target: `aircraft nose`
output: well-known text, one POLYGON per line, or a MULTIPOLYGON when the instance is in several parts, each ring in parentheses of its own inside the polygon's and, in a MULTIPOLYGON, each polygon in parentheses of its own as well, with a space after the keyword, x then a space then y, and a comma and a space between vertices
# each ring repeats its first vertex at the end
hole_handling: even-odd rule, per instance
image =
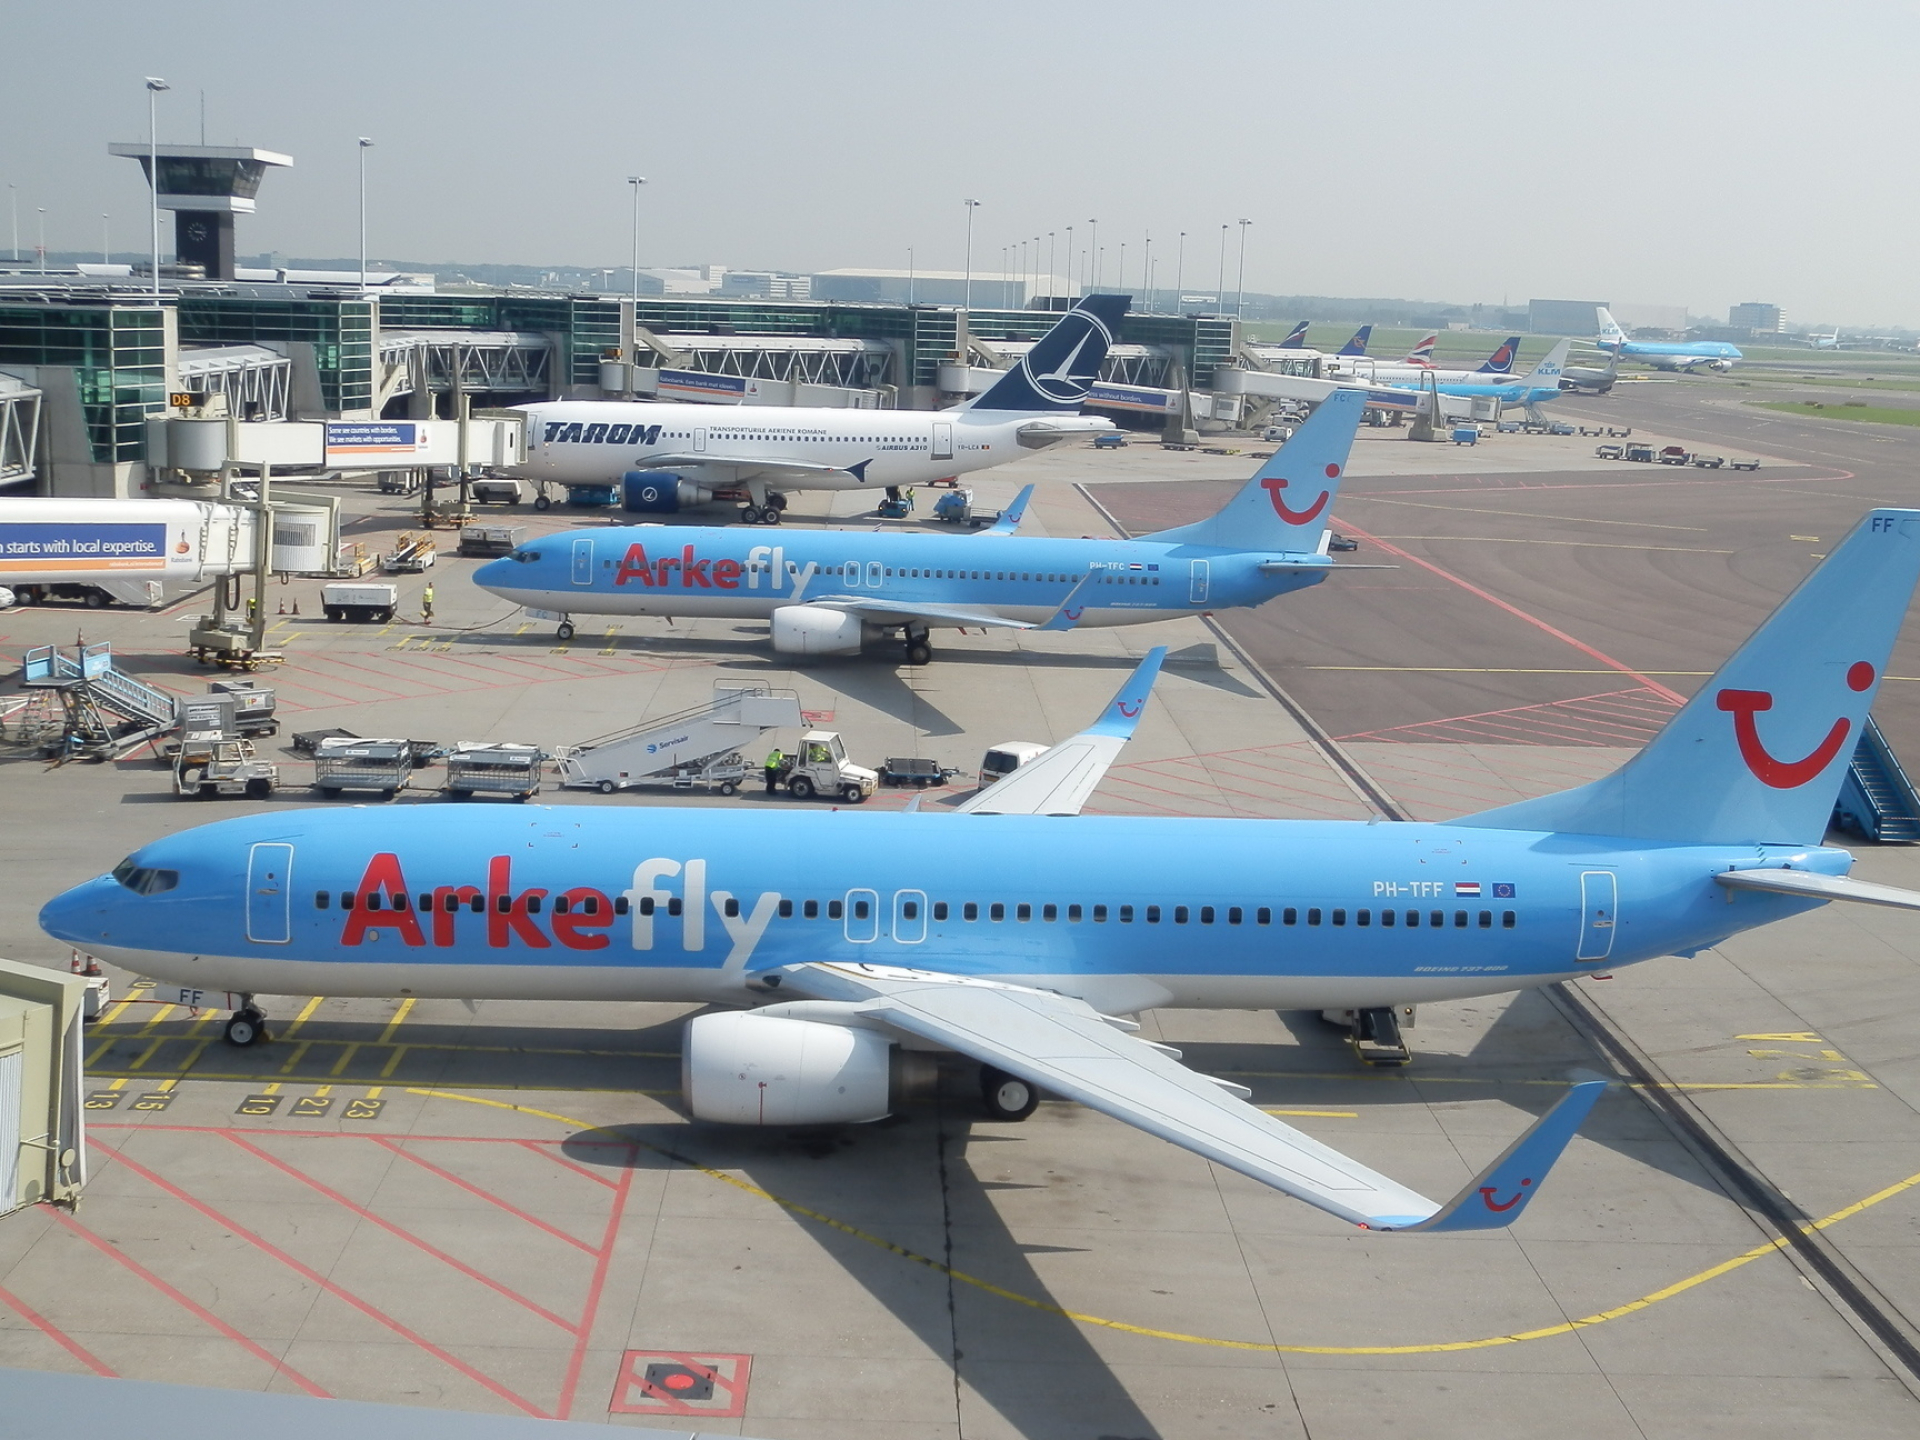
POLYGON ((40 926, 49 936, 80 947, 107 937, 112 893, 120 888, 111 876, 101 876, 66 891, 50 900, 42 907, 38 918, 40 926))
POLYGON ((489 561, 478 567, 472 574, 473 582, 482 588, 494 591, 506 587, 513 572, 517 567, 517 562, 502 556, 489 561))

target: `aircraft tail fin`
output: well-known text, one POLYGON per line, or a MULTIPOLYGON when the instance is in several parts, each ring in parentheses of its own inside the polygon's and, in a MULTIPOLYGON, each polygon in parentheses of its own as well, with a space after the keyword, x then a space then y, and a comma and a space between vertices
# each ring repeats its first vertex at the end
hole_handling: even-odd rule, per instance
POLYGON ((1595 307, 1598 325, 1597 338, 1602 345, 1610 345, 1624 341, 1628 338, 1625 333, 1615 321, 1606 306, 1595 307))
POLYGON ((1478 373, 1491 374, 1511 374, 1521 340, 1521 336, 1513 336, 1504 341, 1478 369, 1478 373))
POLYGON ((1278 343, 1278 348, 1305 348, 1309 322, 1304 320, 1297 323, 1284 339, 1278 343))
POLYGON ((1289 553, 1315 553, 1321 548, 1367 394, 1352 388, 1334 391, 1222 509, 1207 519, 1143 537, 1150 540, 1245 550, 1271 550, 1289 553))
POLYGON ((1459 822, 1470 826, 1606 835, 1687 843, 1818 844, 1824 836, 1845 773, 1920 576, 1920 509, 1871 510, 1637 756, 1610 776, 1575 789, 1479 813, 1459 822))
POLYGON ((1101 372, 1119 322, 1130 305, 1130 296, 1119 294, 1093 294, 1083 297, 1018 362, 966 408, 977 410, 1023 413, 1077 413, 1101 372))
POLYGON ((1522 384, 1532 386, 1556 387, 1565 368, 1572 341, 1564 338, 1523 378, 1522 384))
POLYGON ((1336 353, 1341 356, 1350 357, 1365 356, 1373 327, 1370 323, 1360 327, 1349 341, 1336 353))
POLYGON ((1434 352, 1437 346, 1438 336, 1437 332, 1429 332, 1415 345, 1407 353, 1403 358, 1403 363, 1423 364, 1432 365, 1434 352))

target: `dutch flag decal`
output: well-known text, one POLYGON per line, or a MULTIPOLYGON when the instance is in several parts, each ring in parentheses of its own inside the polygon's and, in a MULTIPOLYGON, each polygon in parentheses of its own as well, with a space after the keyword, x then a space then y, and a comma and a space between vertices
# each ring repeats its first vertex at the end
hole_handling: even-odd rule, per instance
POLYGON ((1481 894, 1481 885, 1477 882, 1455 882, 1453 888, 1455 898, 1479 898, 1481 894))

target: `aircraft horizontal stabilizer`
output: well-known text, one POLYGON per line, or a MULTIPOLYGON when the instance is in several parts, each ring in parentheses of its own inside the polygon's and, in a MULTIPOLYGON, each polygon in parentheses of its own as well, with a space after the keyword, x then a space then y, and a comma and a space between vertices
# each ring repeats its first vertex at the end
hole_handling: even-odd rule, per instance
POLYGON ((874 1021, 958 1051, 1164 1139, 1367 1229, 1467 1230, 1506 1226, 1520 1215, 1606 1084, 1583 1082, 1537 1122, 1447 1206, 1437 1204, 1236 1097, 1244 1088, 1201 1075, 1147 1042, 1117 1030, 1101 1012, 1076 997, 969 977, 883 966, 818 961, 784 969, 782 990, 849 1005, 862 1022, 874 1021))
POLYGON ((955 807, 954 813, 1017 815, 1078 815, 1132 734, 1168 651, 1159 645, 1149 652, 1093 725, 1048 750, 955 807))
POLYGON ((1713 875, 1715 882, 1729 889, 1783 894, 1813 899, 1847 901, 1899 908, 1920 910, 1920 891, 1912 890, 1808 871, 1777 869, 1755 869, 1724 872, 1713 875))

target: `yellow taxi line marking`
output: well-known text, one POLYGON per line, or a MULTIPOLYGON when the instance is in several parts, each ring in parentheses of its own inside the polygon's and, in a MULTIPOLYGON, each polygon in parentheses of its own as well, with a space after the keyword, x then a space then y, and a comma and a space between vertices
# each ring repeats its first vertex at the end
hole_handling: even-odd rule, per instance
POLYGON ((390 1042, 393 1035, 410 1014, 416 1004, 416 999, 410 997, 404 1000, 382 1033, 377 1043, 385 1045, 390 1042))
POLYGON ((93 1028, 97 1031, 109 1026, 131 1005, 135 1003, 132 997, 117 1003, 109 1010, 95 1023, 93 1028))
POLYGON ((111 1091, 120 1091, 127 1083, 127 1077, 120 1077, 112 1082, 107 1088, 111 1091))
POLYGON ((395 1047, 380 1073, 380 1078, 387 1079, 392 1077, 400 1062, 410 1047, 403 1045, 395 1047))
POLYGON ((384 1087, 375 1086, 369 1089, 365 1098, 369 1100, 375 1100, 380 1098, 384 1087))
POLYGON ((283 1035, 282 1039, 291 1039, 307 1022, 323 1003, 322 997, 313 997, 305 1005, 283 1035))
POLYGON ((157 1088, 160 1093, 172 1092, 178 1083, 177 1078, 170 1078, 161 1082, 157 1088))
POLYGON ((162 1003, 154 1014, 137 1034, 136 1038, 143 1038, 152 1033, 155 1028, 165 1020, 174 1009, 179 1008, 171 1004, 162 1003))
MULTIPOLYGON (((739 1177, 703 1165, 620 1132, 552 1112, 455 1092, 410 1087, 409 1093, 477 1104, 542 1118, 579 1130, 594 1132, 674 1160, 714 1180, 984 1292, 1028 1308, 1094 1326, 1141 1337, 1221 1349, 1270 1353, 1363 1356, 1427 1354, 1478 1350, 1574 1333, 1641 1311, 1787 1248, 1792 1242, 1783 1236, 1762 1243, 1721 1262, 1612 1309, 1538 1328, 1464 1340, 1402 1345, 1340 1346, 1288 1344, 1210 1337, 1137 1325, 1077 1311, 993 1283, 766 1190, 739 1177)), ((1800 1228, 1805 1235, 1824 1230, 1885 1201, 1920 1186, 1919 1172, 1800 1228)))
POLYGON ((314 1094, 319 1097, 329 1096, 333 1088, 330 1084, 318 1086, 314 1094))
POLYGON ((161 1036, 155 1038, 141 1055, 131 1062, 128 1068, 132 1070, 141 1070, 163 1046, 166 1042, 168 1037, 161 1036))
POLYGON ((337 1077, 342 1074, 361 1047, 356 1043, 350 1043, 344 1047, 340 1056, 329 1073, 332 1077, 337 1077))
POLYGON ((263 1093, 268 1094, 274 1094, 279 1092, 282 1087, 280 1082, 274 1082, 266 1085, 263 1093))
POLYGON ((292 1074, 310 1048, 311 1042, 302 1041, 294 1048, 293 1052, 281 1068, 280 1074, 292 1074))
POLYGON ((192 1071, 211 1043, 214 1037, 209 1036, 199 1040, 197 1044, 180 1068, 179 1074, 183 1076, 192 1071))

